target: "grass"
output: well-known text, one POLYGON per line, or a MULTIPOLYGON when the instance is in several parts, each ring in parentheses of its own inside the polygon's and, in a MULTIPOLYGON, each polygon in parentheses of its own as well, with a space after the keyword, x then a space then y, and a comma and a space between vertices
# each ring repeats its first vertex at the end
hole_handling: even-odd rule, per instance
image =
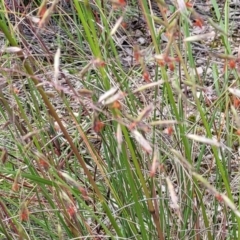
POLYGON ((1 155, 0 239, 197 239, 240 239, 239 184, 238 150, 239 146, 239 124, 238 110, 239 106, 238 73, 239 57, 233 54, 237 44, 233 36, 229 2, 212 1, 211 17, 199 15, 193 7, 195 2, 182 5, 182 1, 177 1, 178 5, 166 5, 163 0, 150 4, 145 0, 139 0, 140 9, 136 11, 136 2, 115 1, 107 3, 97 0, 93 2, 69 1, 68 7, 59 5, 56 0, 50 4, 33 2, 21 8, 11 9, 1 0, 0 25, 2 46, 0 75, 3 86, 0 90, 1 155), (131 26, 133 22, 140 24, 143 38, 139 38, 131 26), (50 26, 52 22, 59 25, 54 35, 50 26), (31 45, 37 46, 37 53, 31 50, 31 45), (24 33, 23 29, 28 29, 28 34, 24 33))

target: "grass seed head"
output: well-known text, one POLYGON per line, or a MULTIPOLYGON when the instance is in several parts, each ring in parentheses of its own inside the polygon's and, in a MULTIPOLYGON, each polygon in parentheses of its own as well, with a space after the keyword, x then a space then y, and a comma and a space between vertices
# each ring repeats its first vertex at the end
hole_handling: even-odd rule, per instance
POLYGON ((152 163, 149 175, 152 179, 155 175, 157 170, 157 169, 159 165, 159 163, 157 151, 154 151, 154 154, 152 163))
POLYGON ((104 123, 97 119, 94 121, 93 128, 93 129, 96 133, 100 133, 104 127, 106 125, 104 123))
POLYGON ((233 60, 229 60, 229 64, 228 62, 229 65, 230 70, 231 69, 235 69, 236 67, 236 61, 232 59, 233 60))
POLYGON ((19 213, 20 220, 21 222, 25 221, 25 222, 29 220, 29 211, 27 205, 27 204, 25 201, 23 204, 22 202, 19 213))
POLYGON ((4 148, 2 149, 1 160, 0 160, 4 165, 7 161, 8 157, 8 153, 6 148, 4 148))
POLYGON ((193 27, 194 26, 201 28, 203 27, 204 23, 204 21, 200 18, 196 18, 193 23, 193 27))
POLYGON ((151 81, 149 72, 145 70, 143 73, 143 78, 147 83, 151 83, 151 81))
POLYGON ((122 107, 120 102, 117 100, 113 102, 111 108, 121 110, 122 107))
POLYGON ((67 206, 66 211, 67 209, 67 213, 68 213, 70 218, 72 219, 76 217, 77 210, 75 206, 73 204, 69 204, 71 205, 67 206))
POLYGON ((145 139, 141 133, 136 130, 133 130, 132 132, 136 140, 147 153, 151 154, 152 152, 152 148, 149 142, 145 139))
POLYGON ((43 169, 47 171, 49 168, 50 167, 49 164, 45 159, 41 158, 39 160, 39 164, 43 169))

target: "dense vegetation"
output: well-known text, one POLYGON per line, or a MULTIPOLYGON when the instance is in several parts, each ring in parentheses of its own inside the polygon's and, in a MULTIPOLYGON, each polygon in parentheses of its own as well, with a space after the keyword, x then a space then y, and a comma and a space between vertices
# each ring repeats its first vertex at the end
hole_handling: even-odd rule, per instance
POLYGON ((80 1, 76 0, 47 2, 0 0, 0 45, 1 49, 0 84, 0 165, 0 239, 206 239, 240 239, 239 156, 240 119, 239 114, 240 97, 239 84, 239 25, 237 19, 240 6, 237 1, 187 1, 141 0, 137 1, 113 0, 80 1))

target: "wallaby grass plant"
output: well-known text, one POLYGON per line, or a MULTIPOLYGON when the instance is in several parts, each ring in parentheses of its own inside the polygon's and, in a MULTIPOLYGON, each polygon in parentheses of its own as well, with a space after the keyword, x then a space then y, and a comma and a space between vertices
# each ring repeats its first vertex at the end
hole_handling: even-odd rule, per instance
POLYGON ((64 239, 239 239, 239 209, 238 184, 234 184, 238 178, 238 170, 234 156, 239 153, 233 149, 239 139, 239 125, 238 109, 239 105, 238 72, 239 56, 232 55, 229 3, 211 0, 214 16, 206 18, 195 11, 194 2, 176 1, 175 5, 163 1, 149 2, 145 0, 127 2, 123 0, 103 1, 68 1, 69 10, 57 1, 33 3, 29 2, 11 9, 1 0, 0 25, 2 46, 0 98, 1 128, 1 165, 0 234, 5 239, 37 239, 41 238, 64 239), (197 69, 197 57, 194 52, 194 44, 206 40, 203 50, 208 57, 205 72, 211 68, 212 88, 206 86, 208 74, 199 75, 197 69), (25 19, 33 21, 30 27, 46 50, 41 55, 32 53, 29 46, 33 38, 23 40, 22 29, 25 19), (136 15, 148 38, 144 47, 140 46, 130 26, 132 17, 136 15), (54 39, 58 46, 53 53, 50 45, 45 44, 42 32, 49 28, 53 19, 59 28, 54 39), (220 50, 208 46, 209 38, 221 40, 220 50), (192 35, 194 25, 200 29, 207 26, 205 33, 192 35), (121 35, 126 36, 127 48, 119 43, 121 35), (16 23, 10 20, 12 13, 17 18, 16 23), (127 53, 132 61, 123 61, 127 53), (211 98, 214 89, 216 97, 211 98), (229 82, 231 76, 235 81, 229 82), (168 41, 163 43, 163 37, 168 41))

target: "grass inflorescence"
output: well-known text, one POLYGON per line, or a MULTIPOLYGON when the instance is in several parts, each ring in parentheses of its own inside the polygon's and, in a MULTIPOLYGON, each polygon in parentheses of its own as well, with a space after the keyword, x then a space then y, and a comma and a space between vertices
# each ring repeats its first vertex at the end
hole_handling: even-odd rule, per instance
POLYGON ((150 1, 143 0, 127 2, 123 0, 99 1, 25 1, 20 3, 2 0, 0 4, 0 43, 1 47, 0 86, 0 159, 1 163, 0 234, 4 239, 165 239, 240 239, 239 183, 239 146, 240 124, 239 115, 240 93, 238 89, 240 54, 234 13, 240 8, 236 2, 222 1, 167 1, 162 0, 150 1))

